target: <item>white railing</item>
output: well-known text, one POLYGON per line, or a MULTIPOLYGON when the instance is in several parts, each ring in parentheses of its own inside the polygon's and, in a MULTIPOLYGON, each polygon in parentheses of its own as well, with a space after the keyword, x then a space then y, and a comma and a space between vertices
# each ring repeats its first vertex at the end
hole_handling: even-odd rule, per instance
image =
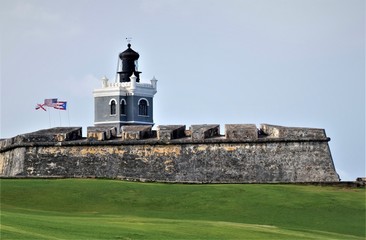
POLYGON ((152 84, 148 83, 136 83, 136 86, 147 88, 153 88, 152 84))
MULTIPOLYGON (((113 88, 117 87, 130 88, 131 86, 131 82, 111 82, 113 83, 108 83, 106 87, 113 87, 113 88)), ((153 88, 153 85, 148 83, 136 83, 137 88, 138 87, 147 88, 153 88)))

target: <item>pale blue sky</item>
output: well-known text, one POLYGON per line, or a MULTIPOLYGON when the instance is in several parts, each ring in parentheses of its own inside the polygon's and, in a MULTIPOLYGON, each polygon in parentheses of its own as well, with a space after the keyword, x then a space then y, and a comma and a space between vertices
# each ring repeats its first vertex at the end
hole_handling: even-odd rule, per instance
POLYGON ((141 79, 147 82, 154 76, 159 80, 155 104, 154 119, 156 124, 181 124, 220 123, 223 131, 225 123, 266 123, 290 126, 324 128, 331 139, 330 146, 337 171, 343 180, 351 180, 365 175, 365 2, 361 0, 164 0, 68 0, 58 1, 36 0, 0 0, 1 38, 1 110, 0 137, 4 138, 49 127, 51 117, 51 126, 67 126, 69 118, 72 125, 85 127, 93 125, 94 116, 92 90, 101 84, 99 80, 103 75, 114 80, 118 54, 126 48, 125 37, 132 37, 132 48, 140 53, 139 67, 142 72, 141 79), (34 106, 45 98, 54 98, 68 101, 70 113, 53 111, 47 112, 35 111, 34 106))

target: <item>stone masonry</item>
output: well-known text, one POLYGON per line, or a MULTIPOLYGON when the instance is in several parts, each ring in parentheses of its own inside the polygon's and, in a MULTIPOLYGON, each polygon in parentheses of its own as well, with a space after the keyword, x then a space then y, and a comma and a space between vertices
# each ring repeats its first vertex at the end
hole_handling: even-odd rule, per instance
POLYGON ((225 124, 225 136, 220 135, 219 124, 209 125, 193 125, 187 131, 185 125, 170 125, 158 126, 156 132, 148 126, 126 126, 122 128, 121 136, 116 137, 116 130, 112 128, 88 128, 88 138, 81 138, 81 128, 55 128, 22 135, 0 141, 0 176, 7 177, 15 176, 32 177, 90 177, 113 178, 143 181, 209 183, 261 183, 284 182, 332 182, 339 181, 332 159, 328 144, 329 139, 323 129, 303 128, 292 128, 262 124, 258 130, 254 124, 225 124))

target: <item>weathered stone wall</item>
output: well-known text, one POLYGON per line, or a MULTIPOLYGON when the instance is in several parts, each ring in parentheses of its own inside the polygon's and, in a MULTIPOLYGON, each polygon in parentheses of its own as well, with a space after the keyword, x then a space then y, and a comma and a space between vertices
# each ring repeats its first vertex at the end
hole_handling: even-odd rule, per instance
MULTIPOLYGON (((155 138, 137 140, 119 139, 104 141, 98 141, 87 139, 82 139, 74 141, 25 143, 4 147, 0 152, 0 176, 50 176, 73 177, 94 177, 117 178, 136 180, 178 182, 244 183, 249 182, 323 182, 340 181, 335 170, 328 145, 329 138, 324 136, 314 139, 275 139, 271 137, 266 137, 244 140, 240 138, 229 139, 222 136, 218 136, 205 139, 186 137, 161 141, 155 138)), ((176 128, 183 132, 180 125, 176 128)), ((166 127, 162 128, 166 132, 166 127)))
POLYGON ((26 149, 23 147, 18 147, 20 148, 15 148, 9 151, 7 151, 0 153, 0 176, 12 176, 23 175, 24 173, 24 161, 26 157, 25 154, 26 149))

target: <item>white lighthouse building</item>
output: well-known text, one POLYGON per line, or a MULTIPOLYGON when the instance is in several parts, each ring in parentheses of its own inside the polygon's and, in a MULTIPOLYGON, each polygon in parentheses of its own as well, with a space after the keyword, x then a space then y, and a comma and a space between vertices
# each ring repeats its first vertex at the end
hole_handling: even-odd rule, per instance
POLYGON ((139 54, 132 49, 130 44, 128 44, 128 49, 121 53, 119 55, 118 67, 116 80, 114 82, 110 82, 108 78, 104 77, 101 79, 103 87, 93 90, 95 115, 94 122, 94 126, 107 126, 116 127, 118 132, 120 132, 123 125, 154 125, 153 118, 153 98, 157 91, 157 81, 155 77, 148 83, 140 83, 140 72, 138 70, 138 62, 139 54))

